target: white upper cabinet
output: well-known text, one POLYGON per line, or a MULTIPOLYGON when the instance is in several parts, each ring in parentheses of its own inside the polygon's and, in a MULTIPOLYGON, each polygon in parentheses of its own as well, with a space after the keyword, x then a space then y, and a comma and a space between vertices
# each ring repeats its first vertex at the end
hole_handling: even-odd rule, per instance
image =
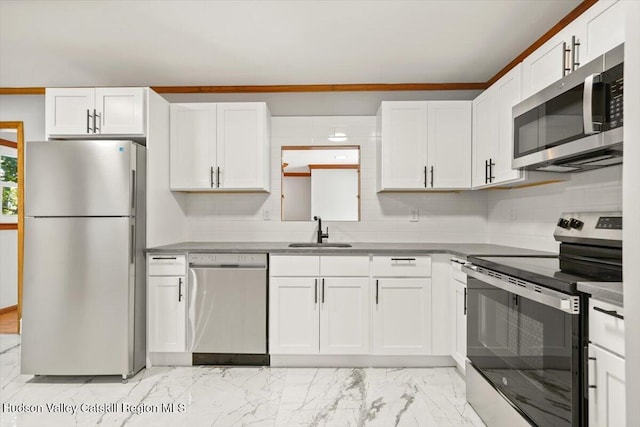
POLYGON ((576 21, 577 25, 582 28, 583 37, 579 52, 581 56, 579 61, 583 64, 588 62, 619 45, 624 42, 625 26, 624 2, 617 0, 612 1, 608 0, 600 0, 579 17, 576 21))
POLYGON ((471 182, 470 160, 471 156, 471 101, 386 101, 381 104, 377 115, 379 132, 381 139, 378 151, 378 190, 418 190, 441 189, 469 189, 471 182))
POLYGON ((218 183, 218 188, 249 189, 268 189, 269 185, 268 163, 270 159, 269 144, 269 132, 267 124, 267 117, 268 111, 265 103, 217 103, 217 155, 219 172, 218 183))
POLYGON ((467 189, 471 187, 471 143, 472 131, 471 127, 472 103, 468 101, 439 101, 429 103, 428 126, 428 171, 429 175, 428 188, 449 189, 467 189))
POLYGON ((392 102, 383 102, 378 112, 378 119, 381 123, 381 146, 379 151, 380 165, 379 173, 381 184, 378 190, 399 189, 425 189, 427 185, 427 137, 428 115, 427 102, 409 101, 396 101, 392 102))
POLYGON ((574 67, 572 60, 577 63, 576 55, 579 55, 581 47, 575 43, 580 43, 581 35, 575 33, 575 28, 570 24, 522 61, 522 91, 523 99, 530 97, 539 91, 550 85, 572 71, 577 65, 574 67), (571 55, 575 52, 574 56, 571 55))
POLYGON ((617 0, 600 0, 575 20, 530 55, 523 61, 522 94, 524 99, 529 97, 602 54, 624 42, 624 29, 625 25, 624 2, 617 0))
POLYGON ((170 188, 175 191, 268 191, 270 182, 269 167, 270 155, 269 146, 269 125, 270 113, 265 103, 183 103, 171 105, 170 172, 170 188))
POLYGON ((524 179, 524 173, 511 167, 513 148, 513 128, 512 109, 521 99, 521 65, 519 64, 510 71, 473 101, 473 187, 478 188, 499 185, 516 182, 524 179))
POLYGON ((217 162, 216 155, 216 103, 189 103, 187 104, 171 104, 170 109, 171 124, 170 129, 170 189, 195 189, 214 188, 216 176, 215 166, 217 162))
POLYGON ((146 132, 145 110, 146 88, 47 88, 45 94, 45 102, 46 130, 48 137, 127 136, 144 136, 146 132))

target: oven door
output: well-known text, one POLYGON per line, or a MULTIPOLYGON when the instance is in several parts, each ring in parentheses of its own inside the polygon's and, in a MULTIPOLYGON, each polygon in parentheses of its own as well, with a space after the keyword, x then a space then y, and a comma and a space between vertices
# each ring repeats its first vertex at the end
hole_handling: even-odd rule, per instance
POLYGON ((485 282, 469 275, 467 285, 468 289, 467 298, 467 353, 472 365, 530 421, 539 426, 580 426, 581 401, 580 384, 580 351, 581 347, 579 315, 569 313, 485 282))

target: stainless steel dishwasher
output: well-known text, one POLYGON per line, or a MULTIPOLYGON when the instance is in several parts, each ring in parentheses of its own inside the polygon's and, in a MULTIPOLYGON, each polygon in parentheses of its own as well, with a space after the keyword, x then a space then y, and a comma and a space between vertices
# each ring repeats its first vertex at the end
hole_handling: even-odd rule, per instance
POLYGON ((189 321, 194 365, 210 364, 221 365, 269 365, 269 357, 267 353, 267 254, 209 254, 195 253, 189 255, 189 321))

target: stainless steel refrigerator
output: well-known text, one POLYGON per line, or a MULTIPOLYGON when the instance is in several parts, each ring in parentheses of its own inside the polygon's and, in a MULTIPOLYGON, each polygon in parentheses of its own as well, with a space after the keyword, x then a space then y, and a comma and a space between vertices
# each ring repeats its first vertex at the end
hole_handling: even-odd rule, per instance
POLYGON ((24 265, 21 368, 23 374, 46 375, 120 375, 125 379, 135 374, 145 365, 146 349, 145 279, 144 272, 146 147, 131 141, 97 140, 66 140, 62 141, 27 142, 25 150, 25 190, 24 265))

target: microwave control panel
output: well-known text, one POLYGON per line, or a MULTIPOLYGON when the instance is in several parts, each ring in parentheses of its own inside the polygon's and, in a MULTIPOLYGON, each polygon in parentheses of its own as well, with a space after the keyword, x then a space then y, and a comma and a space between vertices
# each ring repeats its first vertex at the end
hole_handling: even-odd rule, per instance
POLYGON ((608 112, 607 119, 608 127, 611 129, 623 126, 623 87, 624 79, 622 70, 623 64, 620 64, 605 72, 604 78, 607 85, 607 97, 606 102, 608 103, 607 108, 608 112))

